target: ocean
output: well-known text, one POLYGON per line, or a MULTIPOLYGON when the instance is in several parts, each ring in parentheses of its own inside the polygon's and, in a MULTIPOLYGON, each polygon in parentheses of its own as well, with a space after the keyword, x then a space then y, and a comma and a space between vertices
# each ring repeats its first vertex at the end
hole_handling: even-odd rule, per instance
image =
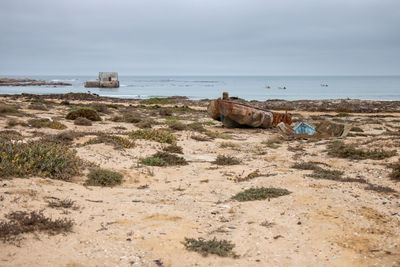
POLYGON ((120 88, 111 89, 99 88, 84 88, 83 83, 87 80, 96 80, 97 76, 60 76, 6 76, 11 78, 24 77, 39 80, 69 82, 73 86, 62 86, 0 87, 0 94, 17 94, 24 93, 41 94, 79 92, 85 92, 89 90, 102 96, 125 98, 142 98, 176 96, 186 96, 191 99, 219 98, 225 90, 230 96, 234 96, 249 100, 258 100, 279 99, 292 100, 345 99, 382 100, 400 100, 400 76, 127 76, 119 75, 120 88), (328 86, 320 86, 324 83, 328 86), (278 87, 285 88, 287 89, 278 89, 278 87))

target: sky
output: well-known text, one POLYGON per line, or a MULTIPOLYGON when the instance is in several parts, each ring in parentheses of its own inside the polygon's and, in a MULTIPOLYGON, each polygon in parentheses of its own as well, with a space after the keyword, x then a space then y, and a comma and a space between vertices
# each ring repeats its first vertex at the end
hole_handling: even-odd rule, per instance
POLYGON ((102 71, 117 71, 122 75, 400 75, 400 0, 183 0, 0 0, 0 74, 29 75, 57 75, 61 74, 92 75, 102 71))

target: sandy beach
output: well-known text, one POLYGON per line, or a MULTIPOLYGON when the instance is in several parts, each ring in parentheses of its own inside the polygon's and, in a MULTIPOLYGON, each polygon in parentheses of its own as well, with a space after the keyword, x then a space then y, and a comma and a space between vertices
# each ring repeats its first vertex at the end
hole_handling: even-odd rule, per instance
POLYGON ((114 99, 83 94, 52 96, 0 96, 0 106, 13 107, 0 113, 1 138, 18 142, 58 140, 56 145, 65 145, 83 161, 78 174, 65 181, 42 175, 0 177, 0 223, 7 223, 7 214, 18 211, 41 211, 51 219, 66 218, 73 221, 72 230, 54 234, 37 231, 16 235, 3 235, 0 241, 0 266, 262 266, 400 266, 400 182, 392 177, 392 166, 399 162, 400 134, 400 104, 396 102, 344 100, 292 102, 288 101, 250 102, 254 106, 276 110, 289 110, 294 122, 304 121, 314 124, 324 120, 352 125, 350 135, 338 141, 364 151, 390 151, 387 156, 342 158, 329 149, 336 139, 287 139, 277 129, 227 128, 207 115, 208 100, 193 101, 183 97, 142 100, 114 99), (134 131, 160 130, 173 136, 175 145, 182 148, 182 154, 171 153, 187 160, 185 165, 167 166, 145 165, 143 159, 167 148, 169 143, 135 137, 134 131), (237 257, 212 255, 203 256, 185 247, 185 238, 226 240, 234 244, 233 250, 237 257), (231 198, 246 189, 262 187, 285 189, 291 193, 280 197, 242 202, 231 198), (123 175, 122 183, 114 186, 92 186, 85 183, 90 171, 94 167, 115 171, 123 175), (68 113, 83 107, 96 110, 101 119, 88 125, 78 125, 66 117, 68 113), (239 160, 236 165, 219 165, 214 162, 221 154, 239 160), (51 201, 72 200, 73 206, 68 208, 48 206, 51 201), (39 120, 61 123, 63 127, 47 127, 53 124, 33 124, 39 120), (320 169, 343 172, 325 176, 317 176, 320 169), (294 166, 304 163, 311 164, 314 169, 303 169, 294 166), (114 136, 124 138, 124 143, 115 141, 114 136))

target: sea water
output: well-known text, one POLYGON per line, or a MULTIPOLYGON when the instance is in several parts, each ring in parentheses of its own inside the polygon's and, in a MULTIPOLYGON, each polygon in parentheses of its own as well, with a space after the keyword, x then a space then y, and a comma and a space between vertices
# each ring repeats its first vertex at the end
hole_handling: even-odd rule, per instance
POLYGON ((148 76, 119 76, 120 88, 84 88, 83 83, 88 80, 96 80, 97 76, 61 76, 6 76, 11 78, 24 77, 39 80, 66 82, 72 83, 72 86, 58 86, 0 87, 0 94, 18 94, 22 93, 43 94, 77 92, 87 92, 96 93, 102 96, 125 98, 142 98, 176 96, 186 96, 191 99, 208 99, 221 97, 222 92, 229 92, 229 96, 234 96, 249 100, 262 100, 275 99, 296 100, 307 99, 311 100, 324 99, 345 99, 384 100, 400 100, 400 76, 267 76, 148 76))

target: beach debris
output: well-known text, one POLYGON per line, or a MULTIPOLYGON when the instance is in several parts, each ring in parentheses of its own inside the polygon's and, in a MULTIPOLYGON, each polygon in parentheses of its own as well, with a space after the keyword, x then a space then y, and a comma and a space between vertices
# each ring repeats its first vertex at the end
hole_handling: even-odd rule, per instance
POLYGON ((87 88, 117 88, 119 87, 118 74, 117 72, 99 72, 98 79, 97 81, 86 81, 83 85, 87 88))
POLYGON ((299 122, 293 129, 294 133, 297 134, 304 134, 313 135, 315 132, 315 128, 309 124, 305 122, 299 122))
POLYGON ((294 132, 290 125, 287 124, 283 122, 280 122, 277 126, 277 127, 280 131, 286 135, 290 135, 290 136, 294 135, 294 132))
POLYGON ((335 123, 328 121, 321 122, 315 127, 305 122, 300 122, 293 128, 288 124, 282 123, 278 123, 277 127, 284 135, 296 138, 318 138, 341 137, 346 137, 350 130, 350 125, 335 123))
POLYGON ((291 118, 290 114, 276 113, 261 109, 250 106, 242 103, 234 102, 232 98, 229 98, 228 92, 224 92, 222 99, 220 98, 211 101, 208 109, 208 113, 211 118, 222 121, 225 127, 231 128, 247 126, 258 128, 265 128, 276 127, 280 122, 291 123, 291 118))

